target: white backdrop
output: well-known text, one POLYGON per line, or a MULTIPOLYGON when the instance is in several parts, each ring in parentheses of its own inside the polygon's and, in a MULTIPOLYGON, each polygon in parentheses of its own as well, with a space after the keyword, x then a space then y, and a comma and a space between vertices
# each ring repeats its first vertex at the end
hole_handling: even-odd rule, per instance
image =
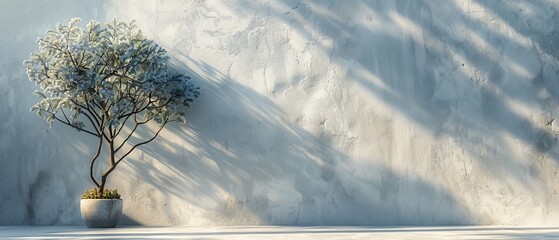
POLYGON ((94 139, 56 124, 52 129, 28 110, 37 99, 32 94, 35 87, 26 77, 22 62, 37 47, 35 40, 58 22, 67 23, 71 17, 104 21, 117 17, 123 20, 135 20, 146 35, 167 49, 177 68, 189 73, 202 88, 202 95, 192 108, 186 125, 172 125, 155 141, 133 154, 110 178, 110 186, 121 190, 125 203, 123 224, 174 225, 242 225, 265 224, 314 225, 438 225, 461 224, 559 224, 557 124, 559 88, 558 1, 429 1, 425 0, 389 1, 382 0, 322 1, 315 0, 165 1, 58 1, 0 1, 0 177, 0 224, 81 224, 78 197, 84 189, 92 187, 87 178, 87 162, 93 152, 94 139))

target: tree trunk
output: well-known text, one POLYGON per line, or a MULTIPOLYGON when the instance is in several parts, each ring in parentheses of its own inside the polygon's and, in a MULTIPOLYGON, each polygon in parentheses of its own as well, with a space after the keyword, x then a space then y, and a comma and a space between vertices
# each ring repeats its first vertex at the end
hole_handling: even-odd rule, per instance
POLYGON ((96 153, 92 159, 91 158, 90 163, 89 170, 90 178, 96 186, 98 188, 100 188, 101 187, 99 183, 96 180, 94 176, 94 164, 96 160, 99 156, 100 155, 103 142, 103 140, 102 136, 99 136, 99 141, 96 153))
POLYGON ((106 178, 104 175, 101 180, 101 185, 100 183, 99 191, 102 197, 104 190, 105 186, 106 178))
POLYGON ((117 164, 115 161, 115 152, 114 143, 112 140, 110 143, 109 141, 110 160, 110 164, 109 168, 105 171, 101 177, 101 182, 99 188, 101 194, 102 196, 104 189, 105 191, 105 185, 107 178, 111 172, 115 169, 117 164))

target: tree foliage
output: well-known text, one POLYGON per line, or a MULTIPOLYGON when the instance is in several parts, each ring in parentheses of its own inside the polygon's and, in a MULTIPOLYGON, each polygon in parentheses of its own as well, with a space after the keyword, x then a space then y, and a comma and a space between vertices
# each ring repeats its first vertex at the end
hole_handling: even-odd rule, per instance
POLYGON ((169 59, 165 50, 151 40, 146 39, 132 22, 128 23, 114 20, 103 25, 91 20, 84 29, 77 26, 81 19, 74 18, 66 25, 58 24, 54 30, 47 31, 45 36, 38 39, 39 51, 32 53, 24 63, 29 79, 41 88, 34 93, 42 98, 30 109, 43 118, 52 126, 53 122, 59 122, 99 138, 98 153, 91 159, 90 170, 91 179, 103 193, 106 178, 123 159, 138 146, 148 143, 155 138, 167 123, 174 121, 184 122, 186 110, 199 95, 199 88, 194 86, 188 76, 173 72, 169 66, 169 59), (137 128, 153 120, 161 126, 153 137, 137 144, 126 151, 122 148, 134 134, 137 128), (101 177, 101 184, 93 175, 93 166, 100 153, 103 142, 108 143, 110 158, 110 166, 101 177), (124 126, 130 126, 129 131, 123 131, 124 126))

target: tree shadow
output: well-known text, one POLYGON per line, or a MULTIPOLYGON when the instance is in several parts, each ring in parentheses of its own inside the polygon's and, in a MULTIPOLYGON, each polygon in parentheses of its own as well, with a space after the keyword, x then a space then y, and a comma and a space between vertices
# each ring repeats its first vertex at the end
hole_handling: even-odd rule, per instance
MULTIPOLYGON (((110 179, 135 204, 125 205, 126 222, 134 224, 263 224, 378 225, 481 224, 526 222, 525 215, 540 221, 558 210, 556 190, 558 152, 556 130, 559 67, 554 41, 557 32, 555 6, 550 10, 544 1, 491 2, 365 1, 323 3, 319 1, 274 1, 266 4, 250 1, 222 3, 238 14, 256 16, 245 26, 249 31, 239 31, 234 43, 224 42, 223 52, 239 58, 272 59, 295 68, 275 69, 283 78, 276 84, 265 82, 266 96, 248 85, 262 82, 242 82, 218 71, 210 64, 185 57, 180 46, 171 49, 177 67, 192 74, 203 89, 203 96, 192 108, 187 127, 173 124, 155 141, 133 155, 110 179), (286 41, 270 41, 282 28, 265 31, 267 21, 276 21, 292 32, 287 44, 303 44, 291 48, 277 48, 286 41), (331 122, 341 122, 357 134, 349 134, 332 130, 331 122), (319 93, 336 100, 310 104, 319 93), (305 109, 288 115, 280 106, 305 109), (314 109, 322 115, 314 119, 303 114, 314 109), (289 102, 278 105, 280 93, 289 102), (367 123, 356 124, 357 119, 366 119, 367 123)), ((42 212, 30 220, 20 219, 16 222, 44 224, 63 223, 79 218, 77 210, 68 210, 59 220, 54 216, 66 206, 77 206, 77 202, 59 200, 77 193, 76 185, 86 185, 79 173, 86 163, 73 163, 60 169, 35 161, 23 164, 24 160, 37 157, 34 145, 16 151, 1 144, 2 158, 19 160, 9 168, 0 168, 1 173, 18 172, 9 176, 8 181, 32 186, 30 192, 19 192, 19 186, 1 186, 5 190, 16 192, 13 196, 0 198, 0 206, 13 206, 22 197, 27 204, 21 212, 42 212), (79 172, 65 180, 65 169, 79 172), (56 203, 56 210, 48 210, 48 203, 56 203)), ((63 131, 58 138, 36 148, 51 161, 60 156, 81 158, 89 152, 90 143, 63 131), (64 138, 73 140, 73 146, 57 147, 64 138)), ((0 140, 21 146, 35 138, 50 139, 39 127, 24 129, 19 125, 0 140)), ((209 34, 223 35, 222 29, 208 29, 209 34)), ((7 129, 15 119, 10 117, 2 129, 7 129)), ((5 115, 18 114, 10 109, 3 108, 5 115)), ((26 122, 24 126, 38 126, 42 123, 26 122)), ((157 18, 178 9, 165 13, 157 11, 157 18)), ((249 77, 250 70, 237 75, 249 77)), ((147 129, 140 136, 150 135, 147 129)))
MULTIPOLYGON (((287 76, 274 84, 264 79, 266 97, 204 63, 182 56, 183 46, 171 46, 171 52, 179 63, 195 66, 196 70, 184 69, 195 73, 209 97, 194 105, 189 123, 194 132, 171 128, 162 145, 146 151, 139 158, 156 159, 184 159, 188 164, 170 164, 152 169, 131 165, 138 174, 145 170, 154 179, 150 186, 170 186, 169 203, 179 198, 195 203, 190 209, 197 214, 214 208, 217 215, 199 214, 200 223, 288 223, 305 224, 354 223, 377 224, 376 220, 363 220, 365 215, 387 215, 378 224, 397 224, 522 222, 522 215, 531 211, 509 213, 518 206, 540 206, 544 215, 557 208, 553 203, 554 182, 557 157, 554 117, 557 95, 552 81, 557 64, 525 43, 521 35, 505 31, 520 24, 495 17, 473 3, 415 1, 397 2, 376 1, 323 3, 318 1, 274 1, 266 4, 243 1, 235 3, 222 3, 238 14, 254 16, 235 37, 235 42, 219 42, 223 52, 241 60, 270 58, 297 66, 293 69, 275 69, 277 74, 287 76), (303 96, 281 105, 296 108, 324 108, 324 104, 331 104, 331 109, 317 119, 306 118, 304 110, 297 119, 282 111, 274 101, 282 101, 277 95, 289 96, 295 87, 303 96), (303 44, 286 50, 275 36, 282 28, 265 31, 268 21, 274 21, 292 32, 290 45, 303 44), (340 136, 327 125, 338 120, 359 133, 340 136), (377 138, 378 145, 360 146, 366 154, 355 157, 356 138, 377 138), (318 92, 341 101, 326 101, 315 105, 309 104, 318 92), (177 182, 162 180, 166 168, 175 170, 177 182), (437 215, 440 209, 458 210, 457 214, 437 215), (358 118, 370 121, 366 127, 355 127, 358 118), (174 142, 179 138, 170 132, 185 134, 187 140, 174 142), (361 200, 372 202, 372 208, 348 206, 362 206, 361 200), (180 192, 181 186, 197 193, 192 195, 180 192), (202 109, 216 109, 215 116, 202 109), (433 202, 443 203, 437 209, 433 202)), ((230 68, 239 68, 237 75, 244 76, 254 71, 234 63, 230 68)), ((223 35, 222 29, 207 29, 208 36, 223 35)), ((172 17, 178 9, 167 12, 156 12, 158 17, 172 17)), ((153 209, 159 209, 153 195, 149 201, 153 209)), ((255 81, 246 84, 263 84, 255 81)))
POLYGON ((142 224, 189 225, 224 224, 231 225, 277 224, 282 225, 400 225, 473 224, 475 217, 443 187, 433 185, 421 177, 410 178, 405 187, 397 184, 404 176, 381 164, 357 162, 346 154, 334 148, 327 136, 315 136, 289 121, 279 107, 269 99, 242 85, 203 62, 179 55, 176 64, 178 68, 189 73, 202 90, 202 96, 193 106, 187 118, 188 126, 172 125, 153 143, 146 146, 126 163, 126 169, 120 169, 120 176, 132 176, 138 180, 128 184, 113 177, 120 189, 137 204, 146 208, 137 209, 125 208, 125 213, 142 224), (145 219, 150 214, 161 215, 156 219, 145 219), (449 211, 437 211, 442 206, 449 211))
MULTIPOLYGON (((423 165, 432 166, 438 171, 427 170, 421 173, 435 185, 455 186, 454 195, 464 201, 466 206, 484 206, 471 211, 479 211, 479 223, 490 224, 496 221, 525 222, 520 215, 532 213, 528 210, 520 214, 503 213, 515 217, 507 221, 491 213, 496 206, 504 213, 512 210, 511 206, 530 204, 541 206, 539 214, 545 215, 557 211, 556 198, 557 162, 559 158, 557 147, 557 81, 559 65, 554 52, 555 45, 549 37, 557 34, 555 9, 544 2, 520 3, 528 6, 523 13, 521 7, 510 7, 519 2, 491 3, 485 1, 453 2, 408 1, 402 2, 364 1, 323 4, 318 1, 282 1, 262 7, 244 0, 244 7, 258 18, 283 22, 307 41, 306 52, 321 57, 327 57, 334 72, 341 72, 338 79, 332 79, 326 74, 317 76, 328 81, 336 81, 349 92, 364 89, 373 101, 358 111, 345 113, 351 116, 366 112, 385 116, 389 129, 387 136, 400 136, 393 143, 395 147, 410 149, 426 147, 432 149, 424 159, 398 159, 390 155, 379 162, 396 162, 412 165, 408 169, 423 165), (415 142, 412 128, 417 132, 425 131, 434 139, 427 144, 415 142), (529 27, 538 24, 536 30, 529 27), (381 101, 380 107, 374 101, 381 101)), ((357 97, 348 94, 340 105, 364 103, 357 97)), ((387 126, 380 119, 377 126, 387 126)), ((316 75, 317 69, 307 68, 316 75)), ((392 138, 384 137, 389 143, 392 138)), ((415 169, 403 174, 414 173, 415 169)))

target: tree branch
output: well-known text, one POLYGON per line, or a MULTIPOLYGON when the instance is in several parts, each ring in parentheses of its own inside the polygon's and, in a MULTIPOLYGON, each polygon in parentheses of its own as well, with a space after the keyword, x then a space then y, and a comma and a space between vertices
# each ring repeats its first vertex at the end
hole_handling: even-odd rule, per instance
POLYGON ((58 121, 75 129, 79 131, 82 131, 89 134, 94 136, 99 137, 99 134, 97 134, 88 130, 75 126, 68 122, 66 122, 57 117, 52 113, 48 111, 44 110, 40 110, 40 111, 44 111, 52 115, 54 119, 58 121))
MULTIPOLYGON (((97 133, 100 133, 98 126, 100 126, 100 124, 99 122, 92 112, 89 108, 84 108, 86 107, 81 106, 70 99, 70 101, 76 105, 77 106, 87 111, 89 113, 83 112, 83 113, 88 119, 97 133), (90 115, 90 114, 93 115, 93 120, 92 118, 90 115)), ((88 105, 89 107, 89 104, 88 105)))
POLYGON ((90 161, 90 177, 91 179, 97 187, 100 187, 100 185, 96 180, 93 173, 94 168, 94 164, 96 160, 99 156, 100 155, 103 142, 103 139, 100 135, 99 137, 99 141, 96 153, 92 158, 90 161))
POLYGON ((88 102, 86 97, 86 99, 87 105, 86 103, 87 108, 85 108, 87 112, 89 112, 93 117, 93 118, 97 124, 99 127, 100 125, 100 124, 99 120, 101 119, 99 115, 96 112, 94 108, 90 105, 89 100, 88 102))
POLYGON ((115 138, 119 135, 121 131, 126 124, 126 123, 128 120, 130 116, 130 115, 124 119, 125 120, 121 122, 121 125, 116 133, 114 137, 115 138))
POLYGON ((158 131, 157 131, 153 137, 146 141, 139 143, 135 145, 127 152, 122 156, 119 159, 116 163, 115 165, 119 163, 134 150, 138 147, 142 145, 146 144, 154 140, 165 126, 168 122, 168 119, 166 119, 166 120, 161 126, 158 131))
POLYGON ((144 121, 140 122, 137 121, 136 115, 134 115, 134 120, 135 124, 133 128, 126 138, 126 140, 125 138, 121 144, 122 145, 119 145, 115 151, 116 152, 118 152, 125 144, 133 135, 139 125, 141 125, 145 124, 151 120, 153 118, 150 118, 144 121))

